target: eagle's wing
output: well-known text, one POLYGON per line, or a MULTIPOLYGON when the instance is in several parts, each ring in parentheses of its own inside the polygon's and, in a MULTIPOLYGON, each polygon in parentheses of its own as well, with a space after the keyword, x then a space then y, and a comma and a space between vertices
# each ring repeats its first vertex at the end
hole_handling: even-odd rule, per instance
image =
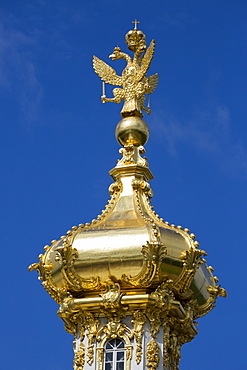
POLYGON ((149 94, 148 95, 152 93, 156 88, 158 83, 158 73, 157 73, 153 75, 152 75, 147 78, 149 87, 148 88, 145 92, 145 94, 149 94))
POLYGON ((146 52, 143 57, 141 62, 141 66, 139 71, 137 75, 137 80, 140 81, 145 75, 151 63, 153 57, 155 45, 155 40, 152 40, 146 52))
POLYGON ((112 85, 118 86, 122 86, 122 77, 117 75, 116 71, 106 63, 95 56, 93 56, 93 67, 96 73, 103 81, 112 85))

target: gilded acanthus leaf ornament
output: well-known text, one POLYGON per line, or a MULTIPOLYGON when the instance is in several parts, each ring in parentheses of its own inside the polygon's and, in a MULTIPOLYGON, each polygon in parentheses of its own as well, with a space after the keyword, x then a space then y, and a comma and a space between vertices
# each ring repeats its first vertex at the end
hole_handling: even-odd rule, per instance
POLYGON ((94 358, 94 345, 95 339, 100 323, 100 321, 94 317, 95 316, 91 313, 89 312, 85 314, 85 319, 87 331, 88 344, 87 349, 87 363, 90 365, 92 365, 94 358))
POLYGON ((158 229, 155 224, 151 224, 151 242, 147 241, 147 244, 142 246, 142 252, 144 259, 142 268, 140 272, 135 276, 128 276, 125 274, 122 275, 122 280, 126 283, 133 286, 141 287, 146 286, 144 287, 150 286, 153 282, 158 277, 160 270, 160 266, 163 259, 164 259, 167 252, 166 248, 163 242, 160 241, 160 238, 158 233, 158 229))
POLYGON ((121 304, 121 299, 124 294, 125 293, 121 292, 120 286, 118 283, 114 283, 111 279, 107 279, 105 283, 106 287, 106 291, 105 292, 100 294, 102 298, 102 309, 101 309, 105 316, 108 317, 117 316, 119 319, 126 316, 126 311, 129 307, 121 304))
POLYGON ((142 353, 142 339, 144 332, 143 327, 146 321, 146 317, 145 317, 144 313, 139 310, 138 310, 133 313, 134 320, 131 320, 131 322, 134 326, 134 335, 136 343, 136 351, 135 349, 136 355, 136 362, 138 365, 141 361, 142 353))
POLYGON ((120 149, 119 152, 123 157, 122 159, 118 161, 118 163, 116 167, 120 167, 125 165, 134 164, 145 166, 147 167, 147 158, 140 155, 145 153, 145 148, 142 146, 136 147, 132 144, 129 144, 120 149))
POLYGON ((173 333, 171 333, 170 338, 170 355, 171 369, 175 370, 179 370, 179 364, 181 356, 181 345, 179 341, 179 336, 173 333))
POLYGON ((142 111, 144 110, 147 114, 151 113, 150 107, 144 107, 145 98, 144 94, 149 95, 155 90, 158 82, 158 74, 156 74, 146 77, 146 74, 150 66, 154 53, 155 42, 153 39, 147 49, 146 46, 145 36, 142 31, 138 30, 136 28, 128 32, 126 36, 126 42, 130 50, 134 51, 134 57, 132 58, 126 53, 122 52, 119 47, 115 47, 112 54, 108 57, 114 61, 120 59, 124 59, 127 64, 123 71, 121 76, 118 76, 114 69, 96 56, 93 57, 93 66, 95 71, 103 82, 102 102, 114 102, 119 104, 124 99, 124 104, 121 113, 122 117, 133 116, 143 117, 142 111), (107 98, 105 94, 104 82, 109 84, 122 87, 113 89, 114 98, 107 98))
POLYGON ((160 350, 158 343, 152 338, 147 345, 146 356, 146 365, 149 370, 155 370, 158 366, 160 358, 159 354, 160 350))
POLYGON ((75 261, 78 257, 78 251, 74 248, 73 248, 68 240, 65 240, 62 246, 59 246, 56 251, 56 255, 55 259, 61 266, 61 270, 63 274, 65 281, 67 282, 68 288, 74 291, 89 290, 100 286, 100 281, 99 277, 81 278, 76 272, 74 266, 75 261))
POLYGON ((181 274, 179 278, 174 285, 175 290, 182 296, 185 298, 190 296, 191 292, 189 288, 197 271, 198 267, 207 261, 201 256, 206 256, 207 254, 205 251, 191 246, 189 249, 190 250, 186 250, 181 254, 180 258, 183 262, 183 269, 181 274))
POLYGON ((53 299, 59 304, 63 301, 64 298, 68 296, 67 290, 66 287, 62 288, 58 288, 54 283, 52 277, 52 271, 53 267, 54 267, 52 263, 43 263, 42 259, 43 255, 39 255, 40 262, 31 264, 29 267, 29 271, 37 270, 39 274, 39 281, 40 279, 44 288, 53 299))
POLYGON ((74 362, 73 369, 76 370, 82 370, 84 369, 85 359, 85 345, 82 343, 81 343, 78 350, 75 353, 74 358, 74 362))

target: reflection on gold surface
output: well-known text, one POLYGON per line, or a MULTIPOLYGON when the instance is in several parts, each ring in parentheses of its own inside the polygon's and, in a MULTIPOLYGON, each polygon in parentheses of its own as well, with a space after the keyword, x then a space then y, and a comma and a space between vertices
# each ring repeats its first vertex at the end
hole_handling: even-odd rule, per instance
POLYGON ((151 206, 150 200, 152 192, 147 181, 149 177, 147 162, 141 160, 140 153, 144 151, 133 146, 133 157, 130 157, 131 150, 126 151, 129 160, 124 160, 114 168, 114 178, 118 180, 110 187, 111 198, 107 207, 92 223, 75 227, 60 241, 55 243, 47 249, 36 268, 40 269, 41 276, 49 292, 57 290, 59 295, 68 288, 71 293, 79 291, 81 296, 100 292, 104 287, 109 279, 119 283, 121 288, 127 291, 134 288, 141 289, 154 288, 167 279, 174 281, 173 290, 184 299, 196 299, 198 303, 197 310, 199 315, 200 307, 213 299, 207 287, 216 285, 210 269, 206 268, 204 257, 207 253, 197 248, 199 243, 195 241, 194 234, 189 235, 189 231, 163 221, 155 212, 151 206), (43 266, 50 266, 49 270, 43 266))

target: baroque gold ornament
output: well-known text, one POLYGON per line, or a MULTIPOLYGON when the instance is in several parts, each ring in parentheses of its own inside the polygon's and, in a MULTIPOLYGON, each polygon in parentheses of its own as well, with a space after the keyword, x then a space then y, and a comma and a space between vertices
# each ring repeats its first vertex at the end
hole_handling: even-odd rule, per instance
POLYGON ((147 345, 146 356, 147 362, 146 360, 146 365, 149 370, 156 370, 156 369, 158 366, 160 359, 160 354, 159 356, 160 349, 158 343, 152 338, 147 345))
POLYGON ((138 310, 133 313, 134 320, 131 320, 131 322, 134 326, 134 333, 136 344, 136 350, 135 348, 136 356, 136 362, 138 365, 141 361, 142 353, 142 337, 144 333, 143 327, 146 321, 146 317, 145 317, 144 313, 139 310, 138 310))
POLYGON ((75 350, 74 360, 74 364, 73 369, 76 370, 82 370, 84 369, 85 359, 85 347, 83 343, 81 343, 78 350, 76 352, 75 350))
POLYGON ((91 366, 94 360, 94 346, 95 338, 97 334, 99 328, 100 322, 98 319, 96 319, 92 313, 89 312, 85 314, 85 321, 86 325, 88 342, 87 351, 87 363, 91 366))
POLYGON ((126 34, 126 42, 130 50, 135 52, 133 58, 129 55, 121 51, 120 47, 115 47, 109 58, 113 61, 120 59, 124 59, 126 62, 126 66, 123 71, 121 76, 118 76, 115 70, 110 66, 95 56, 93 58, 93 66, 95 71, 103 82, 102 95, 102 103, 111 102, 119 103, 124 99, 124 104, 121 113, 122 117, 135 116, 143 117, 142 111, 144 111, 148 114, 152 113, 149 106, 145 107, 145 95, 150 95, 156 88, 158 81, 158 74, 156 74, 146 77, 146 74, 150 66, 154 52, 155 42, 153 39, 147 49, 145 37, 142 31, 137 30, 135 23, 135 28, 126 34), (105 94, 104 82, 117 86, 121 86, 121 88, 115 88, 113 91, 114 98, 107 98, 105 94))

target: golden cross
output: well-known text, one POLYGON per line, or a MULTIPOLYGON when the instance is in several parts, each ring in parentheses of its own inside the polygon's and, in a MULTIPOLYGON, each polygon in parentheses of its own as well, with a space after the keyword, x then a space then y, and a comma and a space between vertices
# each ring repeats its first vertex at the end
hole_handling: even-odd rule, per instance
POLYGON ((139 22, 136 18, 134 21, 131 22, 135 24, 134 29, 137 29, 137 23, 140 23, 140 20, 139 22))

